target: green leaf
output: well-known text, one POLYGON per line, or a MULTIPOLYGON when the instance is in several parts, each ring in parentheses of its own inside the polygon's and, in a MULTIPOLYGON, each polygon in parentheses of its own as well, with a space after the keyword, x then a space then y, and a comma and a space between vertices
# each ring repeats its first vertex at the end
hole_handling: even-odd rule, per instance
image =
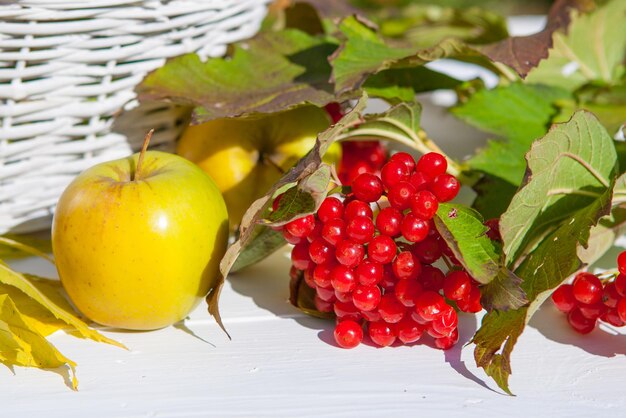
POLYGON ((495 278, 487 284, 481 287, 481 301, 484 308, 488 311, 496 310, 505 311, 521 308, 528 303, 528 299, 522 285, 522 279, 502 265, 495 278))
POLYGON ((488 228, 483 224, 483 220, 479 213, 472 209, 463 205, 447 203, 441 203, 434 219, 436 228, 462 265, 474 279, 483 284, 488 283, 496 277, 500 269, 501 250, 486 234, 488 228))
POLYGON ((474 339, 477 364, 485 369, 504 390, 508 391, 508 376, 511 372, 510 355, 516 340, 523 330, 526 323, 549 294, 550 290, 581 268, 582 264, 577 255, 579 247, 589 247, 590 231, 602 217, 609 214, 615 179, 618 169, 617 158, 613 142, 607 132, 593 115, 581 110, 575 114, 569 122, 553 126, 545 136, 535 142, 527 156, 528 168, 524 182, 500 221, 500 230, 504 243, 504 250, 508 266, 523 280, 521 286, 531 304, 527 307, 506 312, 496 311, 488 313, 474 339))
POLYGON ((329 165, 322 163, 316 170, 307 177, 303 179, 296 185, 288 189, 282 196, 276 210, 271 212, 265 219, 260 220, 260 222, 277 226, 283 225, 289 222, 296 216, 313 213, 319 206, 325 198, 331 178, 331 169, 329 165))
POLYGON ((618 85, 607 87, 588 86, 578 90, 575 94, 575 100, 562 101, 557 103, 560 112, 555 118, 555 122, 564 121, 568 120, 575 111, 582 109, 587 110, 594 114, 607 129, 611 135, 616 134, 623 126, 626 122, 626 85, 618 85))
POLYGON ((481 179, 476 182, 472 187, 477 194, 472 206, 475 209, 486 219, 499 218, 506 210, 511 200, 517 191, 518 187, 499 178, 489 175, 484 175, 481 179))
POLYGON ((258 227, 258 231, 252 239, 249 245, 242 250, 231 269, 232 272, 236 272, 263 260, 276 251, 283 247, 286 243, 286 242, 281 232, 267 227, 258 227))
POLYGON ((461 264, 475 280, 485 285, 481 287, 482 303, 487 310, 498 309, 503 310, 516 309, 524 305, 528 302, 520 286, 522 280, 502 265, 502 251, 498 244, 487 237, 486 233, 488 228, 484 226, 482 218, 478 212, 463 205, 442 203, 434 219, 437 230, 440 234, 461 264))
POLYGON ((354 16, 350 16, 342 21, 339 26, 345 40, 329 59, 333 69, 331 81, 335 83, 335 91, 340 95, 360 88, 369 76, 394 68, 409 68, 418 67, 437 59, 455 57, 477 60, 489 67, 488 61, 481 59, 482 55, 473 47, 456 38, 445 37, 439 42, 427 46, 406 40, 384 39, 372 25, 354 16))
POLYGON ((484 43, 497 41, 507 37, 507 28, 505 19, 499 14, 483 8, 474 7, 468 8, 443 7, 435 4, 418 4, 408 1, 406 7, 392 7, 388 4, 376 11, 368 11, 367 16, 380 27, 381 34, 386 37, 406 39, 412 44, 427 47, 434 45, 447 38, 455 38, 474 43, 484 43))
POLYGON ((526 308, 522 308, 517 310, 511 310, 504 312, 496 310, 488 313, 483 317, 480 328, 473 337, 472 342, 476 345, 474 355, 477 366, 482 367, 489 376, 493 378, 500 388, 510 395, 512 394, 508 386, 508 378, 512 371, 510 360, 510 356, 517 340, 523 331, 526 323, 526 308))
POLYGON ((552 103, 559 99, 568 98, 569 94, 561 89, 540 85, 524 85, 519 82, 489 90, 483 89, 474 94, 464 103, 452 109, 453 114, 471 125, 505 139, 500 141, 491 141, 467 163, 471 168, 492 175, 515 185, 520 183, 524 174, 525 164, 523 157, 530 147, 532 141, 544 134, 553 116, 558 112, 552 103))
POLYGON ((542 83, 564 88, 572 91, 590 82, 594 82, 606 85, 616 84, 624 75, 624 62, 626 55, 626 32, 623 28, 626 15, 626 3, 622 0, 613 0, 599 6, 593 12, 586 14, 573 11, 571 23, 568 28, 566 33, 558 31, 553 34, 553 47, 549 52, 549 57, 541 62, 538 66, 529 73, 526 81, 532 83, 542 83))
POLYGON ((413 102, 417 93, 442 89, 453 89, 458 86, 461 82, 449 76, 429 69, 425 67, 418 67, 414 68, 394 68, 382 71, 369 77, 366 81, 363 86, 370 96, 382 98, 392 102, 399 100, 407 102, 413 102))
MULTIPOLYGON (((331 69, 327 59, 338 46, 328 38, 311 35, 293 28, 278 32, 265 32, 250 40, 241 42, 235 45, 231 56, 224 58, 212 58, 203 63, 197 55, 191 54, 171 59, 162 67, 149 74, 138 88, 139 98, 165 100, 195 107, 195 121, 201 122, 219 118, 280 111, 307 103, 322 106, 337 99, 329 81, 331 69)), ((349 92, 342 98, 355 97, 359 92, 349 92)))
POLYGON ((577 214, 605 198, 605 192, 612 187, 612 183, 618 169, 616 152, 612 140, 605 129, 592 114, 581 110, 575 114, 570 121, 564 124, 554 125, 544 137, 534 143, 527 157, 529 172, 522 187, 513 199, 507 211, 501 218, 500 227, 508 266, 513 265, 531 249, 562 222, 570 222, 577 214))

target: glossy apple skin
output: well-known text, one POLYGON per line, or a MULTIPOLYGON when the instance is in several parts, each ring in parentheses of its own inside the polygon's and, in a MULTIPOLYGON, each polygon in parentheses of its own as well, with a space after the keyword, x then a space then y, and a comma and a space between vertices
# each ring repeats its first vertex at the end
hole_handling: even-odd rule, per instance
MULTIPOLYGON (((274 183, 314 146, 317 135, 329 127, 330 119, 325 111, 313 106, 306 106, 263 117, 220 119, 188 127, 178 142, 177 153, 197 164, 214 179, 226 202, 232 227, 237 225, 252 202, 263 195, 274 183)), ((340 146, 334 144, 325 156, 325 161, 331 163, 339 162, 340 156, 340 146)))
POLYGON ((80 311, 95 322, 112 327, 136 330, 146 330, 162 328, 185 318, 207 293, 217 278, 219 263, 226 249, 228 236, 228 222, 226 206, 215 183, 195 165, 177 155, 149 150, 145 155, 141 179, 132 181, 130 175, 136 167, 138 155, 97 165, 80 174, 66 189, 60 198, 54 216, 52 231, 53 252, 61 281, 71 300, 80 311))

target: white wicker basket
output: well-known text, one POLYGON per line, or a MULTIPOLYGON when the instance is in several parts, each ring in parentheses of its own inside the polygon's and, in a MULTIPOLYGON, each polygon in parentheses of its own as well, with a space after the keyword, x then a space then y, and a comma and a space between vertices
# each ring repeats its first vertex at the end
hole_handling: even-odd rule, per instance
POLYGON ((33 0, 0 0, 0 233, 31 231, 48 227, 53 209, 62 190, 79 172, 99 162, 124 156, 138 148, 146 131, 155 127, 154 145, 167 148, 172 145, 183 127, 187 117, 185 109, 159 104, 137 104, 133 90, 146 73, 162 65, 166 58, 194 51, 203 57, 223 55, 226 44, 254 35, 265 13, 267 0, 33 0))

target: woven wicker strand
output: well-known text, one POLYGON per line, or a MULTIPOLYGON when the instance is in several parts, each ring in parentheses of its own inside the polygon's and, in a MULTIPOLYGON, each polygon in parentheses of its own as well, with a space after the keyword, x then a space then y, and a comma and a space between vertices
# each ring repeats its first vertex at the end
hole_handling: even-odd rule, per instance
POLYGON ((167 58, 196 51, 202 58, 223 55, 227 44, 254 35, 265 13, 267 0, 154 0, 150 1, 112 0, 20 0, 0 0, 0 233, 32 231, 48 227, 59 194, 77 174, 96 163, 125 156, 138 149, 146 131, 154 127, 153 147, 171 150, 174 142, 187 122, 187 109, 155 103, 144 103, 138 106, 133 90, 148 72, 162 65, 167 58))

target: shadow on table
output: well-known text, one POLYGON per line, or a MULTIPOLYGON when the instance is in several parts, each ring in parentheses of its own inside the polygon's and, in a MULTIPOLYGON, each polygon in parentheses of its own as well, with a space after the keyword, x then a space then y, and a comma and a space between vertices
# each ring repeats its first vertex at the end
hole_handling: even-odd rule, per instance
POLYGON ((292 319, 305 327, 316 330, 331 330, 331 339, 333 322, 312 317, 305 314, 289 303, 289 271, 291 264, 290 259, 284 255, 284 251, 280 250, 268 259, 235 274, 229 275, 228 280, 233 290, 241 295, 250 298, 260 308, 270 312, 279 317, 292 319))
POLYGON ((613 357, 617 355, 626 355, 626 335, 619 334, 612 326, 605 324, 598 325, 589 335, 581 335, 574 331, 567 323, 566 316, 555 309, 552 305, 551 301, 549 300, 542 305, 538 311, 532 318, 528 325, 529 326, 536 329, 544 336, 550 340, 563 344, 576 346, 591 354, 607 357, 613 357))

